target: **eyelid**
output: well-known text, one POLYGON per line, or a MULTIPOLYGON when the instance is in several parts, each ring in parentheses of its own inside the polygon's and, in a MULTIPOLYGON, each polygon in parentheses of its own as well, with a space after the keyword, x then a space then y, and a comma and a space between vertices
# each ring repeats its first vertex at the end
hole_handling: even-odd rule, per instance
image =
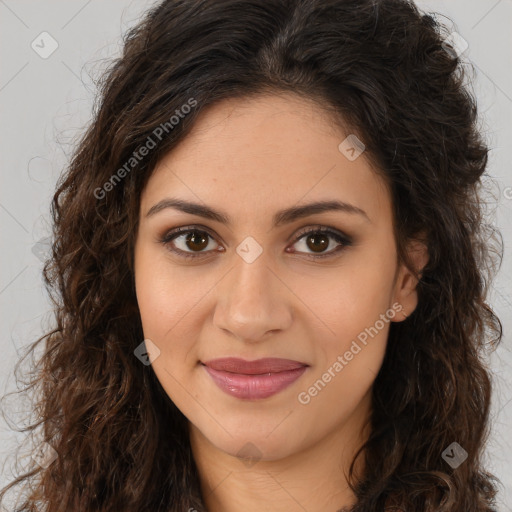
MULTIPOLYGON (((353 245, 352 237, 338 229, 328 225, 318 224, 304 226, 290 238, 287 243, 291 242, 292 246, 309 234, 326 234, 332 239, 336 240, 340 245, 336 248, 328 252, 315 254, 298 251, 291 253, 304 256, 307 259, 317 259, 333 257, 341 250, 349 246, 353 245)), ((172 241, 181 235, 187 234, 194 231, 203 232, 217 242, 217 235, 213 235, 209 227, 199 224, 194 224, 175 228, 165 232, 158 240, 162 244, 167 247, 172 241)), ((174 248, 167 248, 172 252, 186 258, 200 258, 209 256, 214 250, 200 252, 186 251, 174 248)))
POLYGON ((291 239, 294 243, 298 241, 304 235, 310 233, 318 233, 316 232, 331 233, 337 235, 345 241, 343 242, 348 244, 352 243, 352 237, 340 230, 336 228, 327 225, 319 224, 313 224, 300 229, 297 233, 295 233, 291 239))

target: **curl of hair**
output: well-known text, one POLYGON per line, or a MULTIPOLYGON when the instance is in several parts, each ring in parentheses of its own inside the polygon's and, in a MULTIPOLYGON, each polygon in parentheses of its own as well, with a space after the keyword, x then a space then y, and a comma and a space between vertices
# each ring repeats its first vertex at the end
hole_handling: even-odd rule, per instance
POLYGON ((141 193, 157 162, 189 133, 201 110, 224 99, 262 94, 293 94, 315 103, 346 133, 355 133, 366 145, 365 155, 390 186, 394 208, 394 226, 399 259, 409 265, 405 251, 407 241, 418 237, 428 245, 429 261, 419 277, 419 305, 406 321, 392 324, 384 362, 373 388, 372 434, 356 457, 365 457, 365 474, 356 481, 350 467, 351 484, 358 500, 350 512, 410 511, 425 512, 490 512, 495 502, 495 478, 482 469, 481 456, 488 429, 491 380, 482 357, 484 349, 501 341, 501 323, 485 301, 501 250, 496 231, 484 223, 481 189, 489 152, 477 128, 477 105, 464 82, 465 74, 461 61, 445 49, 446 28, 433 15, 421 13, 410 0, 166 0, 150 9, 142 20, 125 34, 123 51, 99 81, 99 97, 91 121, 58 184, 51 206, 54 227, 52 253, 42 272, 55 309, 55 327, 32 345, 31 351, 45 339, 45 347, 28 390, 38 389, 37 421, 22 431, 38 429, 59 456, 47 469, 36 464, 1 491, 0 500, 11 487, 27 480, 34 483, 19 512, 48 511, 204 511, 197 471, 190 449, 186 419, 165 393, 149 366, 141 365, 132 353, 144 338, 134 288, 133 253, 141 193), (123 178, 113 182, 112 177, 174 112, 194 99, 196 104, 123 178), (454 471, 441 457, 442 451, 455 440, 468 452, 468 459, 454 471), (97 199, 95 191, 112 182, 112 188, 97 199))

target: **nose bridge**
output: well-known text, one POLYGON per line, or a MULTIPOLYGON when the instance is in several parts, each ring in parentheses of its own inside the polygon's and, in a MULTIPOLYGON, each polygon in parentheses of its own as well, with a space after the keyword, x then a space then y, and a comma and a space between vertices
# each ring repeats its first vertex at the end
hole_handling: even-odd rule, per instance
MULTIPOLYGON (((237 338, 247 341, 257 341, 270 331, 286 329, 291 321, 291 315, 286 296, 286 288, 279 280, 271 269, 266 255, 262 252, 254 259, 241 256, 239 261, 225 279, 220 289, 214 317, 214 323, 218 328, 228 331, 237 338)), ((254 250, 250 245, 244 247, 243 242, 238 248, 254 250)))

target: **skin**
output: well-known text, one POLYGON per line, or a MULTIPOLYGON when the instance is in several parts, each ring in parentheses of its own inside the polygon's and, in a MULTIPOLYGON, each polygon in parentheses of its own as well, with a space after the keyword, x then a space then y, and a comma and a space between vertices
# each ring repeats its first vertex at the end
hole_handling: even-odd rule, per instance
MULTIPOLYGON (((208 512, 261 511, 333 511, 356 502, 345 477, 354 453, 368 435, 367 421, 371 410, 371 388, 383 360, 391 320, 402 321, 417 307, 416 278, 403 266, 398 264, 393 228, 391 196, 382 178, 372 169, 364 153, 351 162, 337 147, 348 136, 332 123, 318 105, 289 94, 225 100, 202 112, 190 134, 159 163, 142 194, 135 252, 136 293, 145 336, 155 344, 161 353, 153 352, 152 367, 163 388, 188 419, 192 450, 198 469, 208 512), (228 355, 252 360, 264 357, 279 357, 309 364, 307 371, 288 388, 264 400, 241 400, 219 390, 200 362, 228 355), (345 365, 307 404, 299 403, 298 396, 309 389, 348 350, 354 340, 397 303, 403 308, 345 365), (367 216, 337 210, 315 214, 275 228, 271 218, 280 209, 326 199, 341 200, 364 210, 367 216), (352 244, 324 259, 311 260, 323 242, 306 243, 307 237, 295 242, 299 229, 320 226, 333 228, 352 237, 352 244), (230 226, 168 207, 148 217, 149 209, 167 196, 203 204, 224 212, 233 221, 230 226), (175 246, 190 253, 207 252, 207 256, 186 259, 172 253, 159 239, 174 228, 197 226, 211 234, 207 248, 186 244, 186 234, 173 241, 175 246), (264 252, 250 264, 235 251, 247 236, 253 237, 264 252)), ((410 246, 417 268, 426 264, 426 253, 415 245, 410 246)), ((323 252, 335 251, 339 243, 333 238, 323 252)))

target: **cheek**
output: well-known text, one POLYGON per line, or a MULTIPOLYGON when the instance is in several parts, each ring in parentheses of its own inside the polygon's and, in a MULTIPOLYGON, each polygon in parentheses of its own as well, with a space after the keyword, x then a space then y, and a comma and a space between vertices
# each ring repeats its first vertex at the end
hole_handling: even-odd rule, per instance
POLYGON ((176 351, 182 348, 186 348, 186 340, 192 337, 182 336, 183 329, 190 326, 187 322, 187 316, 193 308, 194 300, 187 300, 187 292, 178 288, 175 281, 172 288, 165 287, 162 280, 153 281, 149 279, 139 284, 137 290, 137 298, 145 337, 153 340, 163 352, 176 351), (185 343, 171 345, 171 340, 180 337, 185 343))
POLYGON ((314 340, 315 354, 315 364, 310 377, 304 384, 298 397, 299 402, 307 413, 314 417, 323 415, 327 409, 331 411, 330 421, 334 424, 342 422, 355 410, 362 399, 369 391, 380 369, 385 353, 390 325, 395 313, 389 302, 392 289, 394 267, 385 263, 383 258, 379 264, 361 259, 358 263, 340 270, 335 284, 316 287, 313 293, 309 294, 309 303, 313 304, 324 326, 320 332, 310 331, 310 339, 314 340))
POLYGON ((200 300, 200 286, 193 286, 183 278, 183 272, 169 272, 169 263, 145 265, 141 256, 140 265, 136 270, 136 284, 137 298, 142 324, 145 339, 150 339, 158 348, 160 353, 152 362, 151 367, 157 378, 167 394, 181 411, 189 411, 187 402, 191 400, 183 385, 189 378, 190 366, 196 363, 194 340, 198 338, 198 333, 194 331, 194 326, 198 326, 200 322, 190 321, 194 313, 194 307, 200 300))
POLYGON ((326 336, 322 338, 322 346, 329 352, 342 348, 367 328, 371 327, 391 306, 390 301, 393 295, 393 280, 396 267, 393 246, 384 248, 379 249, 349 253, 340 265, 331 269, 299 276, 294 282, 294 290, 304 301, 318 319, 326 336))
POLYGON ((169 272, 169 265, 162 256, 145 247, 140 247, 136 250, 135 269, 135 283, 137 300, 145 338, 149 338, 156 343, 162 352, 169 348, 165 341, 168 337, 173 335, 174 331, 179 325, 179 319, 185 315, 185 311, 188 307, 187 300, 187 292, 189 288, 183 287, 179 280, 171 276, 169 272))
POLYGON ((170 262, 164 252, 141 247, 138 251, 135 266, 135 280, 137 299, 145 338, 151 339, 158 347, 161 353, 160 357, 153 362, 155 372, 160 373, 166 369, 174 375, 182 374, 198 362, 196 340, 200 339, 200 330, 206 321, 207 312, 204 307, 208 293, 219 279, 213 273, 202 270, 200 266, 194 267, 179 266, 170 262))

